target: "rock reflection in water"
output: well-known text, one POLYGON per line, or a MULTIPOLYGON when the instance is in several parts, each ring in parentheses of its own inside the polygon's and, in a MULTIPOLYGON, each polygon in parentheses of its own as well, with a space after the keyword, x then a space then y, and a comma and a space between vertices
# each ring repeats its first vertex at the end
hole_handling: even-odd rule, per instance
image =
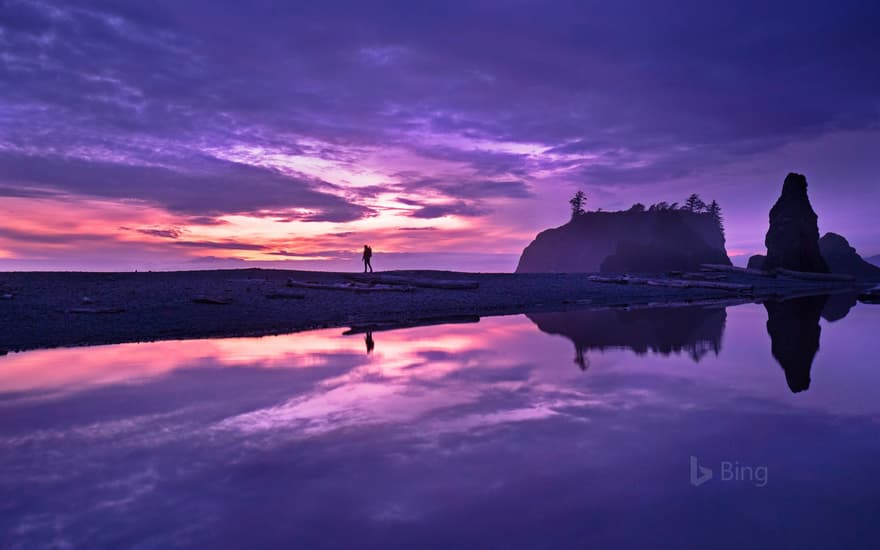
POLYGON ((593 350, 600 351, 608 349, 630 349, 640 355, 650 352, 666 355, 685 352, 696 362, 710 352, 719 353, 726 320, 725 308, 686 307, 633 310, 574 311, 551 313, 534 313, 526 315, 543 332, 567 337, 574 343, 576 352, 575 361, 583 370, 590 364, 586 352, 593 350))
MULTIPOLYGON (((526 315, 542 332, 564 336, 572 341, 575 347, 575 363, 585 371, 589 365, 588 351, 603 351, 609 349, 629 349, 640 355, 650 352, 660 354, 685 353, 696 363, 708 353, 719 354, 726 320, 725 308, 688 307, 633 310, 574 311, 551 313, 535 313, 526 315)), ((856 302, 855 297, 847 293, 829 296, 811 296, 764 304, 768 317, 766 325, 771 341, 771 354, 784 370, 787 383, 793 394, 809 389, 810 384, 810 372, 814 358, 819 349, 821 329, 819 322, 820 316, 831 323, 844 319, 856 302)))
POLYGON ((830 322, 836 322, 846 317, 852 308, 856 306, 858 302, 858 292, 844 292, 827 296, 827 300, 821 312, 821 317, 830 322))
POLYGON ((767 330, 772 342, 772 355, 783 368, 788 385, 793 393, 807 390, 810 385, 810 371, 815 356, 819 349, 821 329, 819 319, 828 300, 828 296, 810 296, 779 302, 768 302, 764 304, 768 315, 767 330))
POLYGON ((728 308, 586 312, 485 318, 477 324, 442 324, 379 332, 381 326, 359 327, 343 337, 339 328, 260 338, 160 342, 26 352, 0 358, 0 490, 0 548, 82 547, 321 548, 499 547, 510 548, 626 547, 717 548, 725 539, 737 547, 861 547, 880 536, 871 504, 880 490, 872 473, 880 459, 880 407, 874 395, 880 376, 874 365, 880 309, 858 305, 844 321, 827 324, 818 315, 838 316, 818 299, 728 308), (790 394, 776 363, 802 356, 779 346, 789 341, 818 348, 818 323, 823 323, 822 356, 815 361, 823 376, 810 392, 790 394), (688 482, 690 456, 711 469, 727 459, 769 470, 767 486, 717 476, 701 488, 688 482), (609 348, 587 376, 570 365, 570 339, 585 350, 609 348), (641 529, 620 529, 636 516, 641 529), (860 479, 841 492, 840 479, 860 479), (767 530, 768 516, 784 522, 767 530))

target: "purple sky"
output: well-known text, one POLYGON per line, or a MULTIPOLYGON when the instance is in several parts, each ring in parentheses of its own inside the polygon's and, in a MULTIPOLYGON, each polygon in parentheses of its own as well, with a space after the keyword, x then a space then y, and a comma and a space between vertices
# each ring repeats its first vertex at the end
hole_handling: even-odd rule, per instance
POLYGON ((579 187, 589 195, 588 209, 620 210, 634 202, 681 201, 692 191, 722 203, 730 255, 762 252, 768 212, 789 170, 806 174, 821 230, 842 233, 865 256, 880 253, 878 224, 880 153, 880 5, 869 2, 800 2, 785 9, 761 2, 449 2, 109 2, 32 2, 0 0, 0 269, 147 269, 251 265, 350 269, 363 242, 374 244, 377 268, 410 267, 511 271, 521 250, 539 230, 566 222, 568 197, 579 187))

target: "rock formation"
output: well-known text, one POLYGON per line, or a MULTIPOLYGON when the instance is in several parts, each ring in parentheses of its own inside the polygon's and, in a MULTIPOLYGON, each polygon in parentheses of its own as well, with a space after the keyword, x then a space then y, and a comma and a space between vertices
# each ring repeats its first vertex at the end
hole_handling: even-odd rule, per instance
POLYGON ((849 274, 861 279, 875 279, 880 278, 880 268, 862 259, 844 237, 839 234, 828 232, 819 241, 820 251, 829 268, 832 273, 838 273, 849 274))
POLYGON ((589 212, 576 217, 563 226, 543 231, 523 250, 516 273, 552 272, 656 272, 670 270, 698 270, 700 263, 716 263, 732 265, 725 251, 723 232, 719 224, 708 214, 677 210, 656 212, 589 212))
POLYGON ((666 212, 657 217, 650 240, 645 243, 634 242, 625 240, 620 241, 614 254, 607 257, 600 265, 600 272, 660 272, 672 270, 698 270, 701 264, 710 263, 732 264, 723 248, 719 249, 708 244, 693 227, 689 226, 684 216, 676 212, 666 212))
MULTIPOLYGON (((831 273, 852 275, 859 279, 880 280, 880 267, 866 261, 860 257, 856 251, 843 236, 829 232, 824 235, 818 242, 820 253, 828 268, 831 273)), ((760 255, 753 255, 748 261, 748 269, 764 269, 766 262, 766 256, 760 255)))
POLYGON ((763 268, 767 270, 782 268, 800 271, 828 273, 829 269, 820 252, 818 244, 819 237, 817 217, 808 199, 806 177, 800 174, 789 173, 785 179, 781 196, 770 211, 769 220, 770 226, 765 239, 767 254, 763 268))
POLYGON ((766 257, 765 255, 756 254, 750 257, 748 261, 747 267, 748 269, 763 270, 766 257))

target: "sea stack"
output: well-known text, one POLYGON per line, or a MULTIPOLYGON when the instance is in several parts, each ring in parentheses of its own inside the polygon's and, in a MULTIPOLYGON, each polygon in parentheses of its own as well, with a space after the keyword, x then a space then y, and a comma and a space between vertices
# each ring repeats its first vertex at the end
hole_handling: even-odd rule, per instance
POLYGON ((876 280, 880 279, 880 268, 864 260, 842 235, 830 232, 824 235, 819 241, 819 248, 822 255, 832 273, 840 273, 852 275, 857 278, 876 280))
POLYGON ((809 201, 807 194, 807 182, 804 175, 789 172, 785 179, 781 196, 772 208, 769 217, 769 228, 765 240, 767 255, 763 263, 763 269, 768 271, 777 268, 782 268, 799 271, 828 273, 829 269, 820 252, 819 243, 818 218, 809 201))
POLYGON ((720 223, 708 213, 679 210, 661 211, 630 211, 615 212, 586 212, 573 218, 563 226, 542 231, 522 252, 516 273, 630 272, 657 273, 672 270, 698 270, 702 264, 717 264, 732 265, 726 253, 723 229, 720 223))

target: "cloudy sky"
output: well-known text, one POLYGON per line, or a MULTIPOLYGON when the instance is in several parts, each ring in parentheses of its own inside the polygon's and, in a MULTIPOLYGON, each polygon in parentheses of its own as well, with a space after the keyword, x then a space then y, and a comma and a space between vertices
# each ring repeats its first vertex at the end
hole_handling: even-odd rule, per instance
POLYGON ((566 222, 568 197, 579 188, 588 193, 588 209, 620 210, 634 202, 681 201, 692 191, 722 204, 731 256, 762 252, 768 212, 788 171, 806 173, 821 230, 841 233, 865 255, 880 254, 880 228, 876 223, 880 166, 880 5, 870 2, 801 2, 778 8, 763 0, 648 2, 616 1, 378 2, 54 1, 0 0, 0 269, 158 269, 245 265, 351 269, 364 242, 374 245, 377 268, 410 267, 511 271, 521 250, 539 230, 566 222))

